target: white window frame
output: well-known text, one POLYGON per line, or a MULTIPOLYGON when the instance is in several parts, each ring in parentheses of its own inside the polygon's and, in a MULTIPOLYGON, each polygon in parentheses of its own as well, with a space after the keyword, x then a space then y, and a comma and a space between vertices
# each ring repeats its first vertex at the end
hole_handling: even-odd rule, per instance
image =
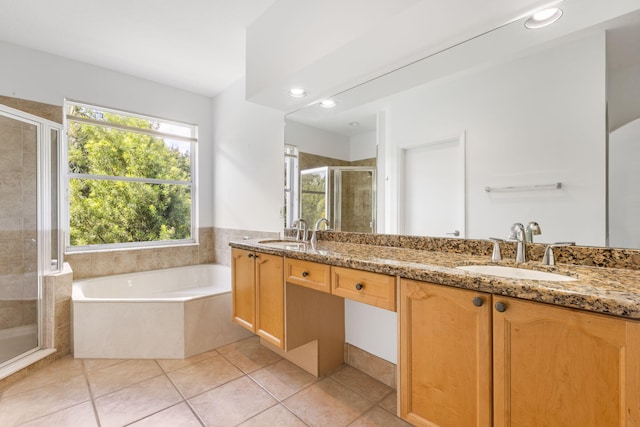
POLYGON ((100 250, 110 250, 173 246, 198 243, 198 190, 197 173, 198 125, 151 116, 69 99, 64 99, 64 140, 62 145, 61 180, 64 184, 65 203, 63 205, 63 222, 65 229, 65 252, 70 253, 100 250), (107 180, 125 182, 139 182, 149 184, 159 184, 184 185, 190 187, 191 199, 191 239, 184 239, 100 244, 80 246, 70 246, 70 179, 80 179, 107 180), (71 173, 68 166, 68 122, 85 123, 127 131, 141 133, 161 138, 167 138, 190 143, 191 181, 181 181, 147 178, 111 176, 71 173), (184 127, 189 127, 193 130, 190 137, 150 130, 138 129, 122 125, 71 116, 67 113, 70 106, 76 106, 116 114, 130 116, 152 121, 157 121, 168 124, 173 124, 184 127))

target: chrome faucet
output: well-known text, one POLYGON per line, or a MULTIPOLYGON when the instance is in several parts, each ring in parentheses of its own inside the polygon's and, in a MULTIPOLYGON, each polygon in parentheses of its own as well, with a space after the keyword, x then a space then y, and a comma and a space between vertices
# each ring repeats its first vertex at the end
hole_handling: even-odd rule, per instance
POLYGON ((575 242, 559 242, 553 243, 548 245, 545 249, 544 256, 543 254, 542 264, 551 266, 555 265, 555 260, 553 250, 554 247, 571 246, 575 245, 575 242))
POLYGON ((524 225, 521 223, 515 223, 511 226, 509 238, 517 241, 516 263, 522 263, 526 262, 526 235, 524 225))
POLYGON ((325 230, 328 230, 329 224, 329 223, 328 219, 324 218, 320 218, 315 223, 311 239, 311 244, 314 245, 317 243, 317 232, 322 223, 324 222, 326 226, 325 230))
POLYGON ((301 218, 297 219, 293 222, 292 227, 297 229, 296 237, 296 241, 306 241, 307 235, 307 224, 305 220, 301 218))
POLYGON ((541 228, 537 222, 532 222, 528 223, 525 230, 526 242, 529 243, 533 243, 533 236, 542 234, 541 228))

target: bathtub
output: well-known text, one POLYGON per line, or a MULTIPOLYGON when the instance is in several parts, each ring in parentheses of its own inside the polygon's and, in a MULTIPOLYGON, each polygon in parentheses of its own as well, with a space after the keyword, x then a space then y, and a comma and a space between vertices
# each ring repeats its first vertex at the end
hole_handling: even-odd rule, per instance
POLYGON ((74 357, 79 358, 116 358, 175 359, 186 358, 227 344, 249 336, 249 332, 231 322, 231 280, 230 267, 208 264, 118 275, 75 281, 72 287, 72 316, 74 357))

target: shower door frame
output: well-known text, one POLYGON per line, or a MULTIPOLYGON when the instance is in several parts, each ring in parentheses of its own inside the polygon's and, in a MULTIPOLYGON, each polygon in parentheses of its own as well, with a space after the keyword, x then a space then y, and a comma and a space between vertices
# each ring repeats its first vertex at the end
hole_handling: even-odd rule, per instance
POLYGON ((47 308, 44 303, 44 277, 61 269, 63 264, 64 242, 61 238, 62 230, 60 226, 62 190, 60 177, 61 171, 60 165, 64 135, 62 124, 4 105, 0 103, 0 115, 20 122, 36 126, 36 240, 37 262, 37 346, 0 363, 0 370, 3 371, 16 362, 45 348, 46 339, 45 333, 46 317, 54 313, 46 313, 47 308), (56 175, 52 178, 52 157, 51 134, 54 129, 57 133, 57 144, 56 148, 57 168, 56 175), (54 179, 57 190, 56 210, 57 224, 52 224, 52 209, 51 190, 54 179), (52 241, 51 236, 55 229, 57 233, 57 254, 56 267, 53 268, 51 247, 52 241))

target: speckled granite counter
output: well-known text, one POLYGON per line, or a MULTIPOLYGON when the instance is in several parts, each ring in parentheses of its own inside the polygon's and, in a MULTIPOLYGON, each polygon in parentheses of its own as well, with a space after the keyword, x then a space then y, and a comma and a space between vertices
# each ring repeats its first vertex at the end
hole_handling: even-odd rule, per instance
MULTIPOLYGON (((539 261, 529 261, 516 267, 560 273, 575 277, 576 281, 565 282, 553 281, 540 281, 504 278, 467 272, 456 268, 457 266, 477 264, 491 264, 489 255, 479 255, 473 250, 470 254, 447 251, 423 250, 398 247, 320 240, 313 249, 310 244, 304 249, 291 249, 277 248, 259 243, 260 239, 230 242, 232 247, 334 265, 399 276, 405 278, 508 296, 640 320, 640 270, 612 268, 591 267, 578 265, 563 264, 552 267, 542 266, 539 261)), ((499 265, 515 266, 511 260, 500 261, 499 265)))

